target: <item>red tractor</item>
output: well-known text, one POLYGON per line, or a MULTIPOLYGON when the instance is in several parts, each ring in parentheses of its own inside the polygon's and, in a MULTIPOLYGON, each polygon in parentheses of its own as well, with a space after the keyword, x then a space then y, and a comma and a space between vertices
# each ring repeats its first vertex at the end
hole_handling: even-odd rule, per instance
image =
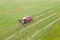
POLYGON ((26 25, 28 23, 32 21, 33 17, 31 16, 27 16, 22 19, 24 20, 19 20, 19 21, 22 25, 26 25))

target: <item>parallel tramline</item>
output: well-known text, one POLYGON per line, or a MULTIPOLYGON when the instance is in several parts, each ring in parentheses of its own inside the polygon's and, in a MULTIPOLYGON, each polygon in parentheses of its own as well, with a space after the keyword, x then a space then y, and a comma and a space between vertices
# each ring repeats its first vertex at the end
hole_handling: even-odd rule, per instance
MULTIPOLYGON (((48 14, 47 16, 51 14, 46 13, 44 12, 49 12, 49 10, 51 11, 57 8, 59 8, 59 5, 53 8, 49 9, 48 8, 48 10, 41 13, 41 16, 40 15, 35 17, 34 19, 37 19, 40 17, 44 16, 42 17, 44 18, 45 15, 48 14), (42 13, 43 13, 43 14, 42 15, 42 13)), ((41 17, 40 20, 41 19, 42 19, 41 17)), ((37 21, 39 20, 35 20, 37 21)))
MULTIPOLYGON (((21 39, 24 39, 28 35, 30 36, 30 31, 32 31, 30 27, 28 30, 30 30, 30 31, 27 31, 27 30, 22 33, 25 33, 25 34, 23 34, 23 36, 20 37, 21 39), (27 33, 27 32, 29 32, 27 33)), ((54 17, 54 16, 52 18, 54 22, 54 19, 53 18, 57 18, 60 17, 57 15, 54 17)), ((34 32, 31 32, 33 34, 35 31, 34 32)), ((51 13, 53 13, 53 11, 51 13)), ((51 15, 51 14, 50 14, 51 15)), ((34 28, 34 27, 33 27, 34 28)), ((35 29, 36 30, 36 29, 35 29)), ((22 35, 22 34, 21 34, 22 35)))
MULTIPOLYGON (((31 35, 33 35, 35 31, 39 30, 39 29, 33 28, 33 30, 32 29, 30 30, 28 29, 27 31, 24 32, 22 33, 25 33, 25 34, 23 34, 23 36, 21 36, 22 39, 24 36, 26 39, 28 37, 30 38, 31 35), (31 33, 30 31, 32 31, 31 33), (30 35, 30 33, 32 34, 30 35), (26 36, 29 35, 29 36, 26 36), (29 31, 28 30, 29 30, 29 31), (28 33, 27 33, 28 32, 28 33)), ((48 22, 50 21, 51 22, 53 20, 54 21, 56 18, 58 18, 59 16, 53 16, 52 18, 49 18, 49 19, 52 19, 52 20, 50 20, 48 22)), ((45 24, 44 27, 46 25, 44 21, 42 24, 45 24)), ((40 25, 40 27, 43 27, 42 25, 40 25)), ((46 21, 47 22, 47 21, 46 21)), ((40 23, 41 24, 41 23, 40 23)), ((35 27, 35 26, 34 27, 35 27)), ((37 26, 36 26, 37 27, 37 26)), ((22 35, 22 34, 21 34, 22 35)))

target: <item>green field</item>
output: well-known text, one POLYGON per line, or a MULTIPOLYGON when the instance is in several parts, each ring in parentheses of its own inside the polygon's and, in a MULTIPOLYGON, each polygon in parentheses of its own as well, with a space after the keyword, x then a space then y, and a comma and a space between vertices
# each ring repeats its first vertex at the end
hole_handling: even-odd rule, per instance
POLYGON ((0 40, 60 40, 60 0, 0 0, 0 40), (29 15, 33 16, 33 21, 26 25, 27 26, 22 26, 18 21, 18 20, 24 18, 22 17, 26 16, 29 15))

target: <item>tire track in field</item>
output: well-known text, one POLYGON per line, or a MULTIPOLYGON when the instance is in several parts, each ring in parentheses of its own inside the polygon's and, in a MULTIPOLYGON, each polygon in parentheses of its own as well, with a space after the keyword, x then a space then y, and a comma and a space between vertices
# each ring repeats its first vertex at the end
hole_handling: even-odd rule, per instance
POLYGON ((45 31, 47 30, 45 29, 47 29, 52 25, 58 21, 60 20, 60 18, 59 18, 55 20, 43 28, 35 32, 36 33, 32 35, 31 38, 27 39, 30 40, 31 40, 35 37, 40 33, 40 36, 42 32, 45 31))
MULTIPOLYGON (((55 8, 59 6, 57 6, 51 9, 49 9, 48 10, 41 13, 44 13, 44 14, 41 14, 41 15, 37 16, 34 18, 35 19, 48 13, 45 13, 46 12, 50 10, 51 11, 54 10, 54 8, 56 9, 58 9, 58 8, 55 8)), ((23 29, 23 30, 26 30, 30 28, 29 26, 27 28, 23 29)), ((22 32, 22 29, 21 32, 22 32)), ((59 5, 60 6, 60 5, 59 5)))
POLYGON ((19 32, 22 33, 24 31, 37 24, 44 21, 45 20, 55 15, 57 15, 55 14, 57 13, 53 14, 37 22, 36 22, 33 24, 22 30, 19 32))
MULTIPOLYGON (((57 13, 53 14, 37 22, 36 23, 29 26, 25 29, 19 32, 21 33, 27 29, 41 22, 42 22, 47 19, 55 15, 57 15, 55 14, 57 13)), ((4 40, 8 40, 15 36, 17 34, 13 34, 13 35, 6 39, 4 40)))
MULTIPOLYGON (((41 14, 41 15, 35 17, 34 19, 35 19, 41 16, 45 15, 46 13, 44 12, 50 11, 51 9, 51 11, 55 9, 60 6, 59 4, 58 6, 51 8, 41 13, 45 13, 45 14, 41 14)), ((14 34, 10 36, 9 37, 4 39, 4 40, 8 40, 15 36, 17 34, 14 34)), ((27 30, 28 27, 29 29, 31 26, 30 24, 30 27, 28 26, 27 28, 23 29, 21 30, 25 30, 23 31, 27 30)), ((22 31, 18 33, 24 32, 22 31)), ((34 26, 34 25, 33 24, 33 26, 34 26)))
MULTIPOLYGON (((54 8, 57 9, 55 8, 59 6, 57 6, 53 8, 43 12, 41 12, 45 14, 42 14, 38 16, 35 17, 34 19, 35 19, 46 14, 48 14, 44 12, 46 12, 50 10, 54 10, 54 8)), ((28 25, 28 27, 24 29, 23 28, 20 32, 24 32, 22 30, 24 30, 24 31, 30 28, 28 25)), ((33 24, 32 23, 32 25, 33 25, 33 24)), ((30 26, 31 26, 31 25, 30 24, 30 26)))

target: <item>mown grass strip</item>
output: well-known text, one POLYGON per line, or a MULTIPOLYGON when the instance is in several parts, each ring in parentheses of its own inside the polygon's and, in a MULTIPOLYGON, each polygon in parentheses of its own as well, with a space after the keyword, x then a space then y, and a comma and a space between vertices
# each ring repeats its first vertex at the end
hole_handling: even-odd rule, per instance
POLYGON ((45 31, 47 30, 45 29, 47 29, 52 25, 58 21, 60 20, 60 18, 57 19, 49 24, 43 28, 37 31, 36 33, 31 36, 32 37, 27 40, 31 40, 35 37, 40 33, 40 36, 42 32, 45 31))

